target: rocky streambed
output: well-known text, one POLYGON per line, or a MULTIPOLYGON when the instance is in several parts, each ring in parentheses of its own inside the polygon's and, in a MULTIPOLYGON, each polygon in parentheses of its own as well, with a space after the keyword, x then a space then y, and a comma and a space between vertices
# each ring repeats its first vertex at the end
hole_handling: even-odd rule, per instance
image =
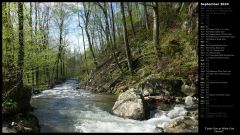
POLYGON ((178 132, 198 132, 198 124, 197 117, 193 116, 197 114, 197 103, 194 102, 190 105, 185 104, 184 102, 175 104, 169 103, 171 104, 156 105, 162 103, 154 103, 157 104, 148 108, 150 103, 144 101, 142 94, 136 92, 132 89, 127 90, 118 97, 112 95, 92 93, 91 91, 83 89, 76 89, 77 81, 75 80, 68 80, 62 84, 56 86, 52 89, 46 90, 32 98, 31 104, 35 107, 34 114, 39 120, 41 130, 40 132, 108 132, 178 132))

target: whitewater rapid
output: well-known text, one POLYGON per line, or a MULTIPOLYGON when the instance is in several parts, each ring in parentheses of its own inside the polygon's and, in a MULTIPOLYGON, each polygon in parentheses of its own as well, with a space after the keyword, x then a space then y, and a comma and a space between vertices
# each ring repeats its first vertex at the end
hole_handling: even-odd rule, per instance
POLYGON ((129 119, 122 118, 111 114, 111 109, 114 104, 116 97, 111 95, 91 93, 90 91, 82 89, 75 89, 75 85, 78 83, 74 80, 67 80, 66 82, 53 88, 54 89, 45 90, 41 93, 37 95, 33 96, 31 102, 32 106, 36 108, 33 113, 39 120, 41 128, 41 132, 98 132, 129 132, 127 133, 136 132, 156 132, 156 127, 162 127, 164 128, 167 124, 176 119, 182 119, 186 116, 186 112, 185 105, 181 104, 176 105, 170 110, 166 111, 162 110, 158 110, 151 114, 152 118, 147 120, 141 121, 129 119))

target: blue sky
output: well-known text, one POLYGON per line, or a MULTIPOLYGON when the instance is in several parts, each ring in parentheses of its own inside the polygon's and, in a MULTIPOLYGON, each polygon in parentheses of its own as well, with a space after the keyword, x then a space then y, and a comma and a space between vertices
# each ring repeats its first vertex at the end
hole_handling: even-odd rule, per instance
MULTIPOLYGON (((80 27, 78 26, 79 24, 78 15, 77 13, 73 13, 69 19, 68 25, 65 26, 67 26, 66 28, 68 31, 67 38, 69 42, 69 46, 68 47, 73 53, 75 47, 78 51, 80 47, 80 51, 83 52, 83 42, 82 31, 80 27)), ((76 3, 70 2, 66 4, 77 6, 79 10, 80 8, 81 10, 82 6, 79 2, 78 4, 76 3)), ((56 26, 54 26, 52 28, 52 33, 56 39, 59 35, 59 33, 58 32, 54 32, 54 27, 55 27, 56 30, 56 26)), ((121 9, 117 9, 115 3, 113 3, 113 8, 114 12, 117 12, 121 9)), ((85 40, 86 48, 88 48, 88 43, 85 32, 84 30, 85 40)), ((81 20, 81 24, 83 21, 81 20)), ((83 24, 80 25, 84 26, 83 24)), ((81 16, 80 18, 81 19, 81 16)), ((104 25, 104 22, 103 23, 104 25)))
MULTIPOLYGON (((79 49, 77 48, 81 47, 80 48, 80 51, 83 52, 83 43, 81 30, 79 26, 78 27, 79 23, 78 17, 76 13, 75 14, 73 13, 67 21, 66 19, 67 23, 65 28, 68 32, 68 35, 67 33, 66 38, 68 41, 69 46, 67 47, 73 52, 75 47, 78 51, 79 49), (79 41, 79 46, 78 44, 79 41)), ((50 36, 51 36, 58 40, 59 34, 57 26, 52 22, 52 24, 50 26, 50 36)), ((68 3, 71 4, 77 5, 76 3, 68 3)), ((86 46, 88 46, 87 44, 86 46)))
MULTIPOLYGON (((80 51, 83 52, 83 42, 82 31, 80 27, 77 25, 79 25, 78 14, 76 13, 72 13, 71 17, 70 17, 66 26, 65 29, 67 29, 68 33, 66 36, 66 38, 68 41, 69 46, 68 47, 73 53, 75 47, 78 51, 80 47, 80 51), (79 45, 78 43, 79 41, 79 45)), ((51 37, 54 37, 54 40, 57 41, 59 40, 59 30, 56 25, 53 21, 53 18, 49 18, 51 19, 51 23, 49 27, 50 29, 50 33, 49 33, 51 37)), ((76 6, 76 8, 81 10, 82 6, 82 4, 74 2, 64 2, 64 4, 75 6, 76 6)), ((118 12, 120 10, 118 6, 118 8, 116 8, 116 2, 113 3, 113 8, 114 12, 118 12)), ((88 48, 88 44, 86 36, 85 38, 86 48, 88 48)), ((56 3, 52 2, 51 1, 51 6, 52 6, 56 3)), ((42 7, 45 3, 41 3, 42 7)), ((34 14, 33 12, 33 16, 34 18, 34 14)), ((104 21, 103 24, 105 25, 104 21)), ((84 26, 83 24, 80 25, 84 26)), ((100 12, 102 11, 100 10, 99 10, 100 12)), ((85 32, 84 35, 86 35, 85 32)), ((81 20, 81 17, 80 18, 81 20)))

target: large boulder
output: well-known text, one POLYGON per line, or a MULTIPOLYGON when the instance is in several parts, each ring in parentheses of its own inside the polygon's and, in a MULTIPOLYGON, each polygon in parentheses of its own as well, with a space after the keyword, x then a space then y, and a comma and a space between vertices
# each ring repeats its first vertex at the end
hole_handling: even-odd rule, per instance
POLYGON ((181 80, 175 79, 163 79, 155 77, 148 77, 142 81, 138 86, 138 90, 140 91, 143 96, 153 95, 157 95, 161 94, 166 95, 182 95, 181 91, 181 87, 183 83, 181 80))
POLYGON ((128 118, 132 119, 141 120, 146 118, 147 114, 144 101, 142 96, 140 95, 142 94, 135 93, 137 92, 133 89, 131 89, 126 91, 120 95, 119 96, 112 109, 113 114, 114 114, 121 117, 128 118))

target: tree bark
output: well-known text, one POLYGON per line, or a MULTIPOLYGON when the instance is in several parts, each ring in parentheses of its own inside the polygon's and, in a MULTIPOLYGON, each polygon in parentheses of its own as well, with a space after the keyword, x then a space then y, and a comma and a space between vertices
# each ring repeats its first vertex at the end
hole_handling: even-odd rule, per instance
POLYGON ((133 23, 132 14, 132 7, 131 3, 127 3, 128 8, 128 12, 130 19, 131 26, 133 34, 134 38, 135 36, 135 32, 133 23))
POLYGON ((132 58, 130 49, 128 41, 127 33, 126 20, 124 10, 124 6, 123 2, 120 3, 121 9, 122 18, 123 24, 123 32, 125 44, 126 53, 127 57, 128 67, 131 74, 133 74, 132 63, 132 58))
POLYGON ((143 3, 144 7, 144 11, 145 23, 147 31, 149 31, 149 22, 148 18, 147 7, 146 2, 143 3))
POLYGON ((83 4, 85 19, 85 30, 87 37, 89 45, 90 51, 92 55, 94 62, 96 68, 97 66, 97 62, 93 49, 93 44, 92 46, 90 35, 88 30, 88 26, 90 14, 90 10, 88 6, 88 9, 84 3, 83 4))
POLYGON ((84 51, 85 63, 88 76, 89 74, 89 72, 87 62, 86 51, 85 46, 84 33, 83 29, 82 27, 82 31, 83 41, 84 51))
POLYGON ((19 67, 18 76, 18 80, 19 82, 18 87, 17 98, 18 96, 17 103, 18 109, 21 113, 22 112, 24 111, 24 107, 22 99, 23 99, 23 74, 24 58, 24 38, 23 27, 24 29, 23 24, 23 20, 24 22, 23 15, 23 4, 24 3, 20 2, 18 4, 18 13, 19 29, 19 44, 18 61, 18 69, 19 67))
POLYGON ((119 69, 120 69, 121 73, 124 73, 120 63, 119 62, 118 57, 117 57, 115 52, 116 48, 116 37, 115 32, 116 34, 115 29, 115 23, 113 10, 112 3, 111 4, 111 13, 112 17, 111 15, 112 20, 111 18, 112 22, 112 31, 113 43, 112 41, 113 47, 113 55, 117 64, 119 69))
POLYGON ((153 28, 153 40, 155 49, 155 53, 158 58, 159 61, 161 57, 160 54, 159 39, 159 19, 158 6, 158 2, 154 2, 153 9, 153 17, 154 21, 153 28))

